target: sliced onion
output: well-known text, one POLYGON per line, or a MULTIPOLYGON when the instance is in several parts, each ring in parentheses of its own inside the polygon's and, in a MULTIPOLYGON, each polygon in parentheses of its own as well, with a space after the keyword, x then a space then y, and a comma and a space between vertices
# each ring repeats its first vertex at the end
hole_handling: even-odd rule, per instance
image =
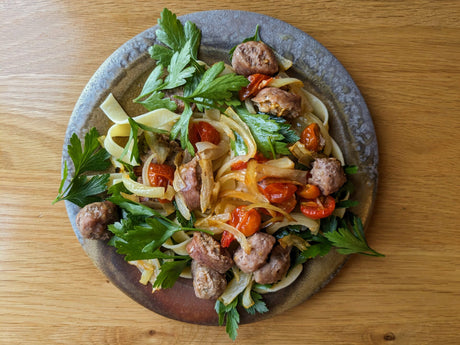
POLYGON ((264 163, 265 164, 267 165, 285 169, 294 169, 295 165, 295 163, 288 157, 284 156, 284 157, 278 159, 270 160, 264 163))
POLYGON ((227 231, 231 233, 239 243, 242 248, 248 255, 251 250, 251 247, 244 234, 242 234, 239 230, 234 227, 220 221, 218 221, 214 219, 210 219, 208 222, 212 227, 212 225, 220 227, 222 229, 227 231))
POLYGON ((175 192, 172 186, 168 186, 165 191, 165 187, 149 187, 134 181, 127 174, 123 174, 122 181, 125 187, 131 192, 138 196, 146 197, 151 198, 157 198, 171 200, 173 199, 175 192))
POLYGON ((213 172, 213 168, 211 160, 207 159, 199 159, 199 164, 201 168, 201 179, 200 202, 200 208, 203 213, 210 207, 214 185, 213 172))
POLYGON ((251 292, 254 280, 252 278, 251 280, 246 287, 243 293, 242 298, 242 303, 243 307, 247 309, 253 306, 255 303, 251 295, 251 292))
POLYGON ((342 151, 341 151, 340 147, 332 137, 331 138, 332 147, 331 151, 331 155, 336 158, 341 162, 342 166, 345 165, 345 162, 342 151))
POLYGON ((189 255, 186 249, 187 244, 191 241, 191 238, 188 238, 188 239, 179 243, 175 244, 170 240, 172 239, 167 239, 162 245, 162 247, 169 249, 175 252, 176 254, 181 255, 189 255))
POLYGON ((273 87, 280 88, 285 87, 285 86, 294 84, 295 85, 301 87, 304 85, 302 81, 296 78, 286 77, 288 78, 277 78, 279 77, 271 79, 268 83, 266 87, 273 87))
POLYGON ((252 101, 249 98, 245 100, 245 106, 248 112, 252 114, 256 114, 257 113, 255 109, 252 101))
POLYGON ((158 139, 159 134, 155 133, 149 132, 144 132, 144 137, 145 135, 146 142, 149 148, 154 155, 155 159, 158 164, 163 164, 169 154, 171 149, 168 144, 163 141, 158 139))
POLYGON ((150 164, 156 155, 152 154, 146 159, 142 168, 142 180, 143 184, 147 186, 151 186, 149 176, 149 168, 150 164))
POLYGON ((275 51, 273 51, 278 63, 281 68, 282 71, 285 71, 292 67, 293 63, 291 60, 284 57, 282 55, 275 51))
POLYGON ((257 173, 264 177, 268 176, 271 177, 276 177, 290 179, 290 180, 297 181, 301 183, 306 184, 308 172, 300 170, 292 169, 278 168, 278 167, 266 164, 258 164, 256 169, 257 173))
POLYGON ((185 219, 190 220, 191 218, 191 213, 187 206, 183 196, 182 197, 182 193, 178 192, 177 192, 175 196, 175 200, 177 208, 181 214, 185 219))
POLYGON ((267 202, 265 203, 254 203, 250 205, 247 206, 247 209, 258 208, 263 208, 267 210, 268 211, 273 211, 281 213, 281 214, 289 220, 291 221, 295 221, 294 220, 291 215, 282 209, 278 207, 267 202))
POLYGON ((314 220, 307 217, 301 213, 297 212, 293 212, 289 215, 293 220, 286 219, 281 222, 274 223, 266 228, 266 232, 270 234, 274 234, 278 230, 283 227, 291 225, 302 225, 308 228, 313 234, 317 234, 319 230, 320 224, 319 220, 314 220))
POLYGON ((257 200, 264 203, 268 203, 268 199, 259 191, 257 183, 257 172, 256 174, 258 164, 256 160, 250 160, 247 165, 245 176, 245 185, 247 186, 249 193, 250 193, 255 196, 257 200))
POLYGON ((310 167, 311 164, 315 158, 313 156, 312 151, 308 150, 300 141, 297 141, 296 143, 289 147, 289 149, 293 155, 297 158, 298 162, 307 167, 310 167))
POLYGON ((285 277, 277 283, 273 284, 271 287, 267 287, 263 285, 257 285, 252 289, 258 293, 262 294, 274 292, 278 291, 285 288, 294 282, 298 277, 302 271, 303 270, 303 266, 302 264, 298 264, 291 269, 289 271, 285 277))
POLYGON ((237 279, 236 275, 229 283, 223 294, 219 298, 225 306, 226 305, 230 304, 239 294, 245 290, 248 285, 252 282, 252 273, 245 273, 240 271, 237 279))

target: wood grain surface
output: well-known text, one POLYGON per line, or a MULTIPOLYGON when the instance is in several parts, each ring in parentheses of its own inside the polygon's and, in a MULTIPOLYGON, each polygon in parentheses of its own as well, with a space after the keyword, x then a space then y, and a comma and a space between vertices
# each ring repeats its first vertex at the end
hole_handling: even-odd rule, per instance
POLYGON ((387 255, 384 259, 353 256, 333 281, 311 299, 286 313, 265 321, 241 326, 236 344, 324 344, 451 345, 460 344, 460 272, 459 191, 460 67, 460 1, 250 1, 161 1, 95 0, 91 1, 47 0, 25 1, 1 0, 0 8, 0 344, 231 344, 223 328, 192 325, 170 320, 150 312, 121 293, 97 270, 81 248, 71 228, 63 203, 52 205, 60 180, 60 163, 64 135, 71 112, 84 86, 101 63, 124 42, 153 25, 165 6, 180 15, 209 9, 242 9, 266 14, 288 22, 316 38, 340 60, 360 88, 372 114, 379 142, 380 158, 378 196, 367 237, 371 246, 387 255))

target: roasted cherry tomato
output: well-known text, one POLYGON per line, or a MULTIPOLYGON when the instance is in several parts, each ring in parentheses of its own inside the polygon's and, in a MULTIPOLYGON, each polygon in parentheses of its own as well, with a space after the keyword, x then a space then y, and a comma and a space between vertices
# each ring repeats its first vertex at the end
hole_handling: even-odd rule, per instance
POLYGON ((287 201, 294 195, 297 190, 297 186, 291 183, 280 183, 276 182, 272 183, 266 183, 265 180, 261 180, 258 184, 259 189, 269 201, 270 203, 274 203, 279 204, 287 201))
POLYGON ((312 123, 304 129, 301 135, 301 137, 300 142, 305 145, 306 148, 311 151, 318 152, 321 150, 320 137, 320 131, 319 127, 316 123, 312 123))
POLYGON ((291 213, 294 209, 296 207, 297 201, 297 200, 294 194, 289 199, 282 203, 276 204, 275 205, 283 210, 287 213, 291 213))
MULTIPOLYGON (((239 170, 246 169, 247 167, 248 162, 239 161, 232 164, 231 169, 232 170, 239 170)), ((262 154, 258 152, 257 152, 254 157, 255 160, 259 163, 263 163, 268 161, 270 159, 268 159, 262 154)))
POLYGON ((235 238, 230 232, 226 231, 225 230, 222 234, 221 241, 221 246, 224 248, 228 248, 235 238))
MULTIPOLYGON (((175 167, 166 164, 162 164, 150 163, 148 170, 148 177, 150 185, 154 187, 162 187, 166 188, 168 185, 172 185, 174 178, 175 167)), ((167 200, 159 199, 160 202, 170 202, 167 200)))
POLYGON ((320 190, 316 185, 311 184, 307 184, 303 186, 299 186, 297 190, 297 195, 302 198, 305 199, 315 199, 321 195, 321 191, 320 190))
MULTIPOLYGON (((233 210, 231 214, 231 218, 228 222, 228 224, 234 227, 246 236, 251 236, 260 229, 261 221, 261 217, 259 213, 256 209, 247 209, 246 206, 240 206, 233 210)), ((224 230, 221 240, 221 245, 224 247, 228 247, 235 237, 230 233, 224 230)))
POLYGON ((331 215, 335 208, 335 199, 331 196, 325 196, 327 197, 322 196, 317 198, 313 200, 306 200, 301 202, 300 208, 302 213, 306 216, 312 219, 318 219, 325 218, 331 215))
POLYGON ((261 217, 256 209, 247 209, 246 206, 240 206, 233 210, 231 214, 231 218, 229 224, 236 228, 246 236, 250 236, 259 230, 261 222, 261 217))
POLYGON ((273 78, 267 75, 261 74, 254 74, 248 76, 249 84, 248 86, 242 88, 239 93, 239 97, 241 101, 243 101, 248 98, 255 95, 270 82, 273 78))
POLYGON ((156 187, 166 187, 173 182, 175 169, 174 167, 166 164, 162 164, 150 163, 148 170, 148 175, 149 181, 151 186, 156 187))
POLYGON ((218 145, 221 139, 220 134, 210 123, 203 121, 199 121, 201 122, 196 122, 191 124, 189 128, 189 140, 192 144, 196 151, 196 142, 209 142, 218 145))

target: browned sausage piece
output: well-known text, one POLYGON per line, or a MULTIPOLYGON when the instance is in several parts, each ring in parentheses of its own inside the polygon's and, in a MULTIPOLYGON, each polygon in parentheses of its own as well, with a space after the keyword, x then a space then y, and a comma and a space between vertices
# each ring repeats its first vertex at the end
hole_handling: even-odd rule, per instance
POLYGON ((199 264, 196 260, 192 260, 191 268, 193 280, 193 285, 195 294, 198 298, 205 299, 217 299, 224 291, 227 285, 227 282, 224 275, 208 267, 199 264))
POLYGON ((202 265, 206 266, 220 273, 224 273, 233 266, 233 260, 227 251, 211 236, 203 232, 195 231, 192 240, 186 247, 187 251, 192 258, 202 265))
POLYGON ((291 247, 284 248, 280 245, 275 246, 270 255, 269 261, 259 269, 254 272, 254 278, 257 283, 262 284, 272 284, 282 279, 286 274, 289 268, 290 264, 290 255, 291 247))
POLYGON ((344 172, 340 161, 335 158, 317 158, 313 163, 312 168, 310 172, 311 176, 308 181, 308 183, 316 185, 321 191, 323 195, 327 195, 326 196, 339 190, 342 185, 346 182, 346 177, 344 172))
POLYGON ((289 118, 295 118, 301 115, 301 100, 300 96, 284 90, 278 88, 272 87, 266 87, 261 90, 252 100, 256 105, 260 112, 267 113, 278 116, 283 116, 289 118))
POLYGON ((241 247, 236 250, 233 258, 235 263, 243 272, 248 273, 253 272, 263 266, 275 242, 275 238, 267 233, 258 232, 248 238, 248 241, 251 247, 250 253, 248 255, 241 247))
POLYGON ((99 239, 104 240, 110 238, 110 233, 107 229, 107 225, 111 224, 119 220, 118 210, 116 205, 109 201, 105 201, 101 202, 95 202, 87 205, 80 210, 76 218, 76 224, 81 233, 84 238, 93 239, 99 239))
POLYGON ((272 75, 278 72, 278 63, 273 52, 265 43, 256 41, 248 41, 250 42, 241 43, 235 48, 232 59, 232 66, 236 73, 246 76, 253 74, 259 74, 272 75))
POLYGON ((179 172, 186 186, 180 191, 184 198, 187 206, 189 210, 199 209, 200 205, 200 200, 201 178, 201 169, 196 156, 191 161, 179 167, 179 172))

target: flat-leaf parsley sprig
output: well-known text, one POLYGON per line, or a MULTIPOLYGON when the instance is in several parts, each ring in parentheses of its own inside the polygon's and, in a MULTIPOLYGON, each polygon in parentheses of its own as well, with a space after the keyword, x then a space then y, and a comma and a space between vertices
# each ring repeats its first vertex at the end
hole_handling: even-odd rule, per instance
POLYGON ((99 135, 97 129, 93 127, 85 136, 84 147, 75 132, 71 137, 68 147, 68 153, 74 165, 74 175, 70 181, 66 188, 64 188, 69 172, 67 161, 64 162, 63 174, 59 189, 58 194, 53 203, 64 200, 72 202, 80 207, 93 202, 102 200, 99 194, 107 190, 107 183, 109 179, 109 174, 102 174, 89 177, 84 173, 95 171, 106 171, 110 166, 110 154, 100 146, 98 139, 99 135))

